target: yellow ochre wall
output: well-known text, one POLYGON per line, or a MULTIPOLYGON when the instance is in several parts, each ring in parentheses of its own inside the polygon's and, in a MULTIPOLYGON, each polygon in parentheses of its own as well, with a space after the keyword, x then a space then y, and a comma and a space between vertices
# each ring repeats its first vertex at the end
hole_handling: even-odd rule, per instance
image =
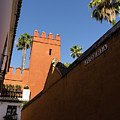
POLYGON ((56 77, 56 81, 54 81, 53 85, 52 85, 48 82, 49 84, 49 88, 46 81, 46 83, 47 89, 44 89, 42 94, 30 101, 22 111, 22 120, 120 120, 120 30, 115 32, 112 36, 105 41, 87 57, 80 62, 74 67, 70 66, 70 68, 68 68, 68 72, 65 76, 61 77, 60 76, 56 69, 55 70, 53 74, 52 73, 52 66, 50 69, 49 74, 47 80, 48 81, 48 80, 52 82, 52 75, 54 79, 55 80, 55 75, 56 77), (85 60, 101 48, 101 47, 106 44, 107 44, 107 50, 90 62, 89 64, 85 65, 85 60), (48 79, 51 78, 50 80, 48 79))

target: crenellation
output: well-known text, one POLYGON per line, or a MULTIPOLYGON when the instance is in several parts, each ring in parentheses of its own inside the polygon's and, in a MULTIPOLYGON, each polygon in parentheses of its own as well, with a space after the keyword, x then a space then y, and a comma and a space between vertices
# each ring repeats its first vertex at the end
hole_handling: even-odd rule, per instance
POLYGON ((22 90, 27 83, 28 83, 29 69, 30 68, 26 68, 23 70, 23 74, 20 73, 21 68, 19 67, 16 68, 16 73, 13 73, 13 71, 12 73, 13 67, 10 67, 10 70, 11 72, 7 73, 4 80, 4 84, 11 84, 15 86, 16 85, 21 85, 22 90))
POLYGON ((14 67, 11 66, 9 69, 9 73, 13 73, 14 67))
POLYGON ((18 67, 16 69, 16 74, 20 74, 21 69, 22 68, 18 67))
POLYGON ((39 36, 39 31, 37 30, 34 31, 34 36, 39 36))
POLYGON ((41 32, 41 37, 46 38, 46 32, 41 32))
POLYGON ((48 36, 49 39, 53 39, 53 34, 51 33, 49 33, 48 36))
POLYGON ((23 75, 27 73, 28 71, 29 73, 29 68, 25 68, 24 70, 23 68, 23 75))
MULTIPOLYGON (((46 40, 48 41, 48 40, 60 40, 60 35, 59 34, 56 34, 55 38, 54 38, 54 34, 53 33, 50 33, 48 34, 48 37, 46 37, 46 32, 41 32, 41 36, 39 36, 39 31, 36 30, 34 31, 34 36, 35 38, 33 38, 34 41, 40 41, 40 42, 44 42, 46 40), (40 39, 40 38, 45 38, 45 39, 40 39), (36 38, 36 37, 38 37, 36 38)), ((50 43, 50 42, 49 43, 50 43)))
POLYGON ((56 34, 56 40, 60 40, 60 35, 58 34, 56 34))

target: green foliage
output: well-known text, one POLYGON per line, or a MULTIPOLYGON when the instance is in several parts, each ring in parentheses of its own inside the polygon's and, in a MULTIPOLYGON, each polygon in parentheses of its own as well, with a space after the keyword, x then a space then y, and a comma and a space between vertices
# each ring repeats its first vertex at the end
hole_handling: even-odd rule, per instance
POLYGON ((22 73, 25 66, 26 54, 26 50, 30 48, 32 43, 32 37, 34 36, 29 35, 26 31, 22 36, 21 34, 19 39, 18 39, 16 47, 17 47, 17 50, 22 50, 22 56, 21 69, 21 73, 22 73), (24 59, 24 61, 22 60, 24 59), (24 58, 23 57, 24 55, 24 58))
POLYGON ((19 84, 18 86, 18 90, 21 90, 21 86, 19 84))
POLYGON ((19 89, 18 88, 19 85, 16 85, 15 88, 15 89, 19 89))
POLYGON ((8 88, 9 87, 7 83, 5 86, 5 88, 8 88))
POLYGON ((18 39, 16 47, 17 47, 17 50, 21 50, 26 48, 25 47, 28 49, 31 47, 32 39, 33 36, 29 35, 26 31, 22 36, 20 33, 20 38, 18 39))
POLYGON ((25 88, 23 89, 29 89, 28 85, 27 85, 23 87, 25 88))
POLYGON ((116 22, 114 19, 112 22, 113 26, 117 23, 116 22))
POLYGON ((11 85, 11 88, 14 89, 14 85, 11 85))
POLYGON ((79 56, 82 55, 82 51, 81 53, 82 47, 79 47, 79 45, 74 45, 72 49, 71 47, 70 50, 72 53, 70 54, 74 59, 77 55, 77 58, 81 57, 79 56))
POLYGON ((67 62, 66 63, 62 63, 67 67, 68 67, 72 64, 67 62))
POLYGON ((12 89, 12 85, 10 83, 9 85, 9 89, 12 89))
POLYGON ((16 85, 15 88, 17 90, 21 90, 21 86, 20 85, 16 85))
POLYGON ((92 18, 96 18, 96 20, 100 21, 102 24, 102 20, 104 19, 108 21, 108 23, 112 23, 114 25, 116 24, 116 20, 115 22, 116 16, 118 14, 120 14, 120 0, 93 0, 88 4, 89 6, 89 10, 92 9, 93 9, 91 16, 92 18))
POLYGON ((29 101, 24 101, 22 106, 22 110, 24 107, 28 102, 29 101))

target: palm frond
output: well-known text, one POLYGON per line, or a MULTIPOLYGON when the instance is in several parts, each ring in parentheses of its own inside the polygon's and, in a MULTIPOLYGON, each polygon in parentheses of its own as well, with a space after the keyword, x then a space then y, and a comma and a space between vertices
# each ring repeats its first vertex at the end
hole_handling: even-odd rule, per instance
POLYGON ((73 48, 69 48, 71 49, 69 50, 73 52, 75 50, 73 48))
POLYGON ((74 53, 73 51, 70 55, 72 55, 70 56, 74 55, 74 53))
POLYGON ((90 9, 94 8, 93 9, 91 16, 91 17, 97 19, 95 20, 99 20, 102 24, 102 20, 104 19, 108 21, 108 23, 113 23, 113 20, 115 24, 116 14, 120 14, 120 0, 93 0, 88 4, 89 8, 90 9))
POLYGON ((71 47, 70 50, 72 53, 70 54, 74 59, 77 55, 77 59, 81 54, 82 56, 82 51, 81 53, 82 47, 79 47, 79 45, 74 45, 72 49, 71 47))
POLYGON ((75 56, 77 55, 73 55, 73 58, 77 57, 75 56))

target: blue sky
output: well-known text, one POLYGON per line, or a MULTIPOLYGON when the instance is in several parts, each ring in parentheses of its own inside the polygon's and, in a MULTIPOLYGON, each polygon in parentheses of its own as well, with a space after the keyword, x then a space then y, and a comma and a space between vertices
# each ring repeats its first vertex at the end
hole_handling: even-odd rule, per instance
MULTIPOLYGON (((61 62, 67 62, 71 63, 76 59, 74 59, 70 56, 70 52, 71 53, 69 49, 74 45, 78 45, 83 48, 82 52, 86 51, 88 48, 112 27, 112 25, 107 23, 108 22, 104 20, 102 24, 94 19, 91 19, 91 12, 93 11, 89 11, 88 7, 88 3, 91 1, 89 0, 43 0, 23 0, 22 5, 20 17, 18 25, 15 40, 16 42, 20 34, 25 34, 23 33, 28 32, 28 34, 33 35, 34 30, 38 30, 40 34, 43 31, 47 33, 47 36, 50 32, 54 34, 54 35, 59 34, 61 37, 61 62)), ((12 56, 11 65, 15 68, 19 66, 20 68, 21 64, 21 60, 22 52, 17 50, 15 43, 12 56)), ((29 58, 30 50, 27 51, 26 67, 29 67, 29 58)), ((120 18, 117 18, 117 22, 118 20, 120 18)))

